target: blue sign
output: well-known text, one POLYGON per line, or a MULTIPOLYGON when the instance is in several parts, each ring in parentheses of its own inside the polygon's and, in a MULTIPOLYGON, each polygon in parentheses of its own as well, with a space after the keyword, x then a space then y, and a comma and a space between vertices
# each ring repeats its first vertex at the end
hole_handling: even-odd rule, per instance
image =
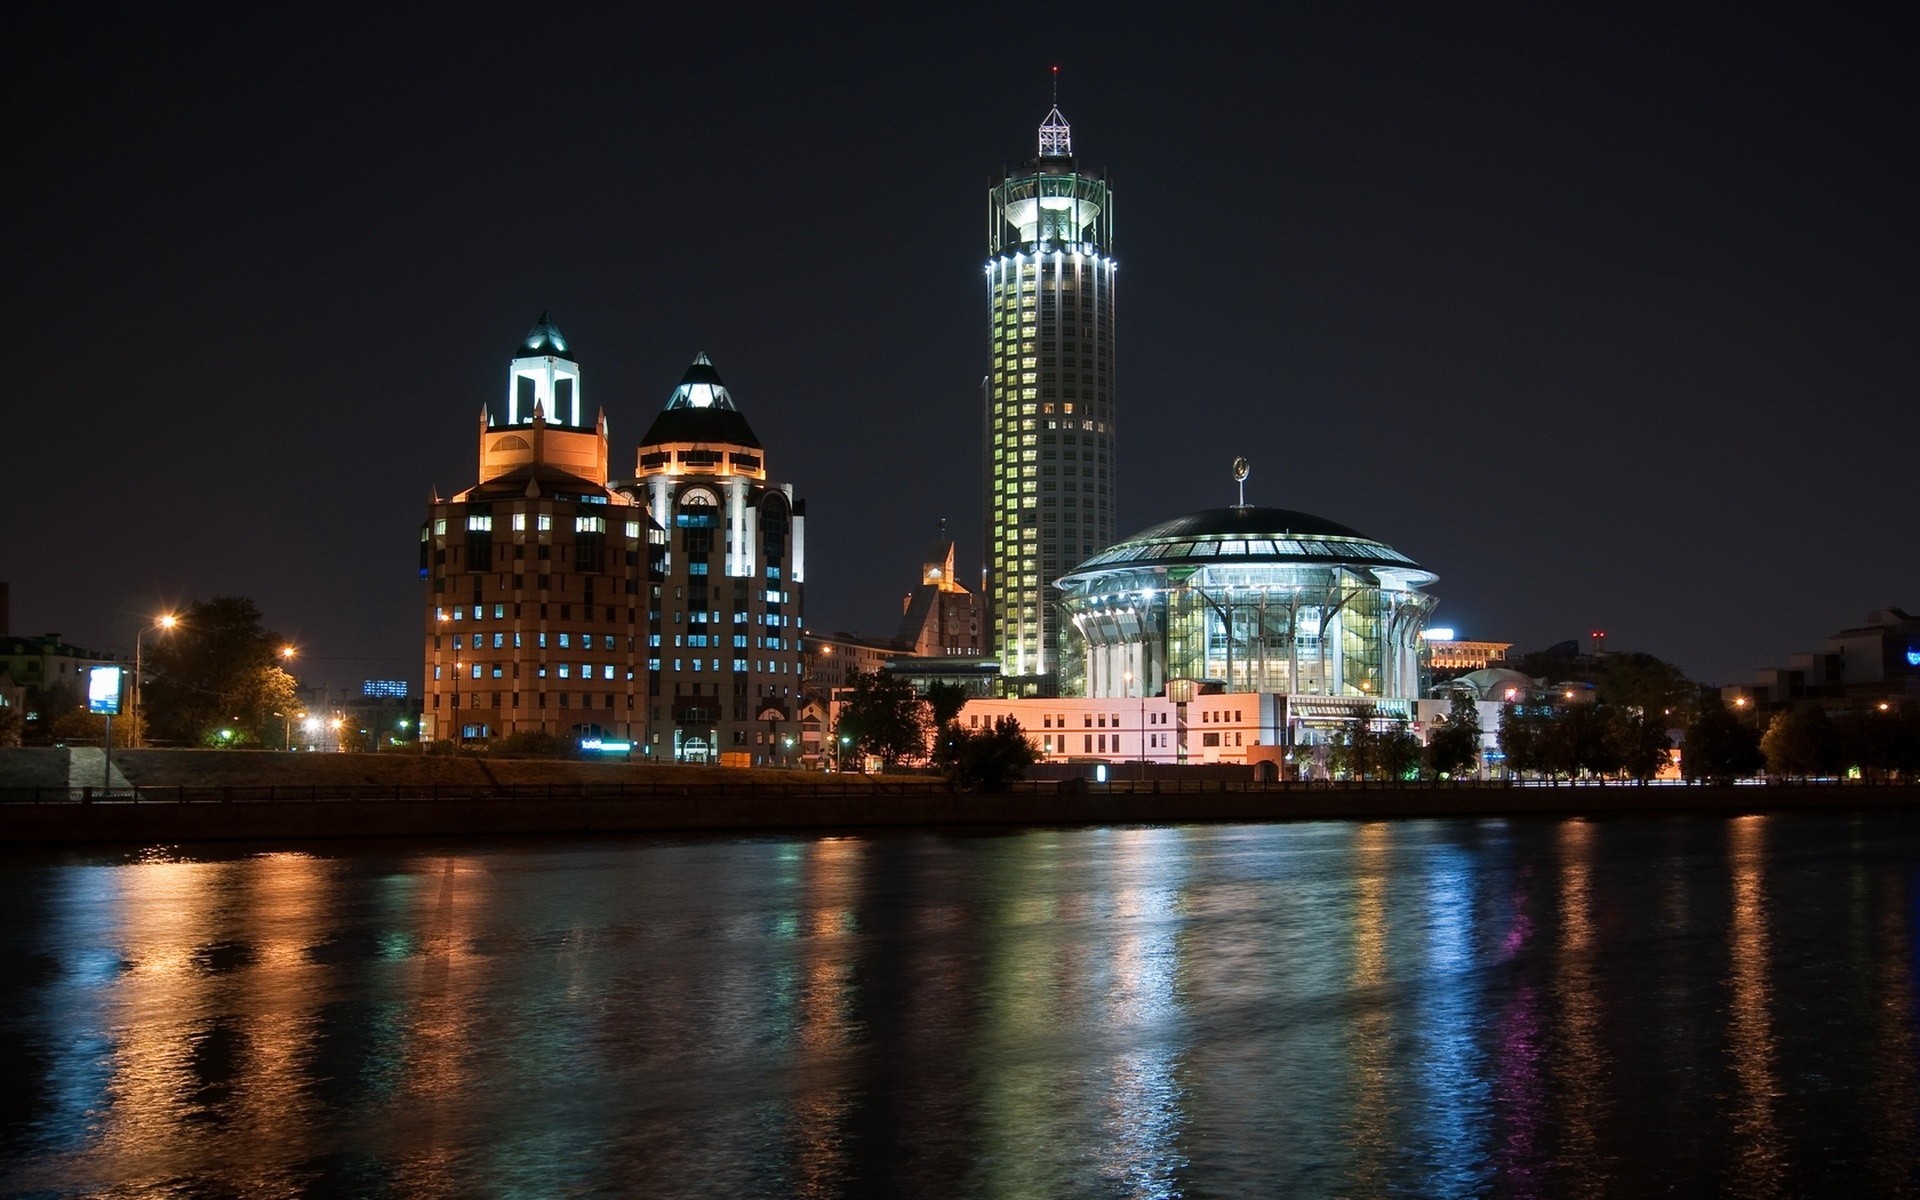
POLYGON ((1911 646, 1906 649, 1905 654, 1906 660, 1910 666, 1920 667, 1920 646, 1911 646))
POLYGON ((125 671, 121 666, 92 666, 88 672, 88 712, 96 714, 119 715, 122 710, 123 683, 125 671))

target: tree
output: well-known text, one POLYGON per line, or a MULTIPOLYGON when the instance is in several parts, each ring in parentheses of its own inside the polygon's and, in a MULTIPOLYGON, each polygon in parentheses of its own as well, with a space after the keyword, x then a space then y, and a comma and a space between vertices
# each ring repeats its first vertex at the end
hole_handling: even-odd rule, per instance
POLYGON ((1334 771, 1360 779, 1406 779, 1418 769, 1421 749, 1417 739, 1408 731, 1404 722, 1396 720, 1381 729, 1376 709, 1370 706, 1357 711, 1353 722, 1346 732, 1334 745, 1330 759, 1334 771))
POLYGON ((1442 725, 1431 734, 1426 750, 1427 768, 1434 777, 1456 777, 1469 774, 1478 763, 1482 733, 1478 712, 1472 693, 1457 688, 1453 693, 1449 712, 1442 725))
POLYGON ((934 752, 934 764, 942 769, 954 789, 965 791, 1002 791, 1038 759, 1032 743, 1013 716, 1002 716, 985 728, 970 731, 955 724, 947 724, 939 734, 934 752))
POLYGON ((1777 776, 1830 776, 1839 773, 1846 755, 1840 728, 1824 710, 1818 707, 1802 711, 1784 711, 1774 715, 1760 743, 1768 771, 1777 776))
POLYGON ((1536 713, 1527 712, 1517 705, 1509 704, 1503 707, 1498 733, 1498 737, 1508 770, 1514 773, 1529 773, 1541 771, 1543 767, 1541 748, 1543 717, 1536 713))
POLYGON ((1664 713, 1649 713, 1645 710, 1614 709, 1613 732, 1617 747, 1616 757, 1624 774, 1643 784, 1654 777, 1669 762, 1671 746, 1668 735, 1668 724, 1664 713))
POLYGON ((854 672, 850 680, 850 689, 834 731, 844 753, 879 756, 888 767, 905 758, 923 753, 926 744, 921 701, 905 681, 876 672, 854 672))
POLYGON ((250 600, 240 597, 220 597, 190 605, 169 637, 158 640, 147 652, 145 666, 148 675, 142 701, 153 736, 178 742, 223 745, 258 744, 265 740, 277 710, 285 714, 298 692, 295 680, 278 666, 278 654, 283 642, 278 635, 263 628, 259 611, 250 600))
POLYGON ((955 721, 969 699, 967 691, 961 684, 945 681, 934 681, 925 689, 924 698, 929 710, 931 728, 937 731, 944 728, 955 721))
POLYGON ((0 702, 0 747, 18 746, 20 743, 24 723, 19 706, 0 702))
POLYGON ((1689 780, 1707 779, 1723 783, 1755 774, 1765 763, 1757 732, 1722 705, 1708 704, 1687 728, 1682 759, 1685 774, 1689 780))

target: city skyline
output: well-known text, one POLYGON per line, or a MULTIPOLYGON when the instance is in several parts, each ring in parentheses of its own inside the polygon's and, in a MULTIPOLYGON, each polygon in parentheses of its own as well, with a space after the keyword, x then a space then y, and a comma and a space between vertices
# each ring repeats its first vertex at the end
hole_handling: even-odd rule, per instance
POLYGON ((1127 309, 1117 367, 1123 417, 1115 537, 1233 498, 1231 459, 1249 457, 1248 502, 1319 513, 1404 550, 1439 574, 1437 623, 1532 648, 1604 627, 1611 647, 1660 653, 1707 682, 1731 682, 1920 589, 1904 524, 1916 490, 1879 446, 1911 428, 1915 189, 1893 32, 1863 18, 1722 24, 1710 18, 1412 13, 1390 24, 1347 13, 1287 13, 1250 38, 1229 24, 1118 28, 1016 54, 956 22, 869 28, 847 17, 771 32, 753 24, 549 25, 567 69, 517 80, 515 37, 395 21, 374 47, 343 21, 296 28, 262 16, 175 26, 150 13, 105 28, 42 12, 28 17, 22 190, 6 202, 18 229, 11 323, 28 336, 15 387, 85 423, 38 432, 7 477, 13 630, 122 649, 151 613, 211 595, 246 594, 303 650, 302 677, 341 685, 417 672, 417 583, 409 538, 426 489, 463 487, 471 467, 454 429, 498 395, 502 347, 545 307, 583 349, 618 458, 698 349, 722 360, 812 506, 810 627, 891 630, 899 590, 941 517, 959 534, 962 569, 979 564, 980 189, 1027 156, 1059 62, 1062 107, 1126 201, 1127 309), (682 60, 632 50, 657 43, 704 47, 682 60), (723 90, 694 87, 723 61, 723 90))

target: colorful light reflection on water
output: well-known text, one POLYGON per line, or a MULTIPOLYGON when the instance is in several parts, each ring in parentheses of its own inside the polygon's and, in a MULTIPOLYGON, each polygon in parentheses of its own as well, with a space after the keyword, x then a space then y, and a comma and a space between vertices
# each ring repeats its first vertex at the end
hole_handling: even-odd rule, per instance
POLYGON ((1920 821, 1889 816, 1576 821, 1426 821, 831 838, 384 846, 204 858, 16 856, 1 864, 0 1191, 31 1194, 444 1196, 944 1194, 993 1197, 1370 1194, 1557 1196, 1659 1192, 1916 1194, 1920 821))

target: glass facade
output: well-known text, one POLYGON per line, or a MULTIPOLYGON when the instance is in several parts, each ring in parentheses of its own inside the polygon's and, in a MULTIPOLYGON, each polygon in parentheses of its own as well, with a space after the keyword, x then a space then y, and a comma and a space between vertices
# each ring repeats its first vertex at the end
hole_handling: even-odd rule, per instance
POLYGON ((1252 508, 1219 510, 1181 523, 1185 537, 1137 537, 1118 544, 1064 577, 1059 585, 1065 637, 1061 667, 1062 694, 1117 698, 1160 694, 1176 679, 1217 685, 1224 691, 1407 700, 1418 696, 1419 635, 1437 600, 1419 590, 1436 579, 1401 553, 1357 535, 1296 533, 1301 514, 1252 508), (1247 527, 1266 524, 1266 538, 1245 536, 1247 527))

